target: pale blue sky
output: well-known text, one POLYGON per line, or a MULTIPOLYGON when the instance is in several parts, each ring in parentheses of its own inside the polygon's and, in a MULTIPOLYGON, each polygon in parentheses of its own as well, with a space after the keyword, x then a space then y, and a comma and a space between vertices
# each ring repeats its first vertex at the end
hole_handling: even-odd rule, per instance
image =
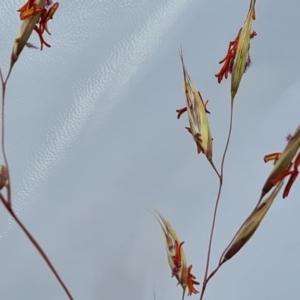
MULTIPOLYGON (((184 106, 182 71, 177 49, 182 44, 186 67, 204 98, 209 100, 210 119, 214 143, 214 160, 219 167, 229 120, 230 80, 218 84, 214 75, 221 67, 217 64, 225 55, 229 41, 235 37, 246 16, 250 1, 143 0, 61 1, 59 10, 48 26, 53 36, 45 36, 52 47, 39 50, 25 49, 14 69, 7 91, 7 149, 13 185, 13 202, 21 218, 44 248, 76 299, 135 300, 153 300, 153 284, 156 291, 156 300, 181 299, 181 289, 171 277, 160 228, 145 206, 157 209, 171 222, 185 244, 186 257, 199 281, 203 279, 209 231, 218 182, 204 156, 196 154, 196 145, 184 127, 188 125, 187 115, 177 121, 175 110, 184 106)), ((256 5, 257 19, 252 27, 258 34, 251 42, 252 65, 244 76, 236 98, 233 134, 226 163, 225 180, 215 238, 211 266, 215 267, 222 252, 257 201, 262 186, 273 165, 263 163, 263 155, 284 149, 286 135, 293 132, 299 124, 300 107, 299 100, 300 86, 299 63, 300 44, 298 38, 300 2, 293 0, 280 1, 258 1, 256 5)), ((225 264, 208 286, 204 300, 287 300, 299 300, 300 203, 299 199, 300 183, 296 182, 287 200, 277 199, 256 234, 237 256, 225 264)), ((38 254, 17 226, 11 224, 5 211, 0 207, 0 299, 17 300, 66 299, 62 290, 38 254)), ((17 10, 23 3, 19 1, 2 0, 0 7, 0 66, 7 71, 12 45, 19 26, 17 10)), ((29 41, 39 44, 35 33, 29 41)))

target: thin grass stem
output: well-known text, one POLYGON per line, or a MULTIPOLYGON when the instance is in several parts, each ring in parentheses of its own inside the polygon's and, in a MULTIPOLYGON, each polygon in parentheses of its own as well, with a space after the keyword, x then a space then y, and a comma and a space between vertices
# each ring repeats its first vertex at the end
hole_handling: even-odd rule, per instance
MULTIPOLYGON (((217 170, 214 164, 211 161, 211 164, 213 168, 217 174, 219 178, 219 187, 217 196, 215 204, 212 222, 209 241, 208 248, 206 264, 203 282, 202 288, 200 296, 200 300, 202 300, 203 299, 206 288, 208 281, 208 274, 210 261, 211 251, 214 233, 217 216, 218 209, 223 185, 224 173, 224 168, 225 160, 230 141, 232 131, 233 119, 233 103, 231 100, 230 119, 228 134, 226 143, 222 158, 221 165, 220 174, 217 170)), ((218 266, 218 267, 209 278, 209 279, 216 273, 220 266, 218 266)))

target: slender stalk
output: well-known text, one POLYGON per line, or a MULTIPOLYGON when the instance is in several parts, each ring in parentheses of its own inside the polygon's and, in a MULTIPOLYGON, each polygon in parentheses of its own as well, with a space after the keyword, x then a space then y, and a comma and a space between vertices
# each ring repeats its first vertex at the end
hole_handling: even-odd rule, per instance
POLYGON ((0 68, 0 77, 2 85, 2 101, 1 114, 2 118, 1 127, 1 147, 3 158, 5 162, 5 165, 7 169, 8 178, 6 187, 7 189, 7 198, 6 200, 0 191, 0 197, 1 201, 6 209, 19 226, 42 257, 58 281, 70 300, 73 300, 73 297, 64 283, 45 252, 39 244, 23 224, 17 216, 14 211, 12 206, 11 195, 11 183, 10 179, 8 161, 5 148, 5 106, 6 86, 12 70, 13 65, 11 65, 7 76, 4 81, 3 74, 0 68))
POLYGON ((3 75, 1 69, 0 70, 0 75, 2 86, 2 101, 1 116, 2 120, 1 125, 1 146, 4 162, 7 169, 7 171, 8 181, 6 186, 7 190, 7 201, 10 206, 11 206, 11 190, 10 175, 8 161, 5 148, 5 104, 6 88, 7 82, 10 76, 12 69, 12 65, 9 70, 8 74, 5 80, 4 81, 3 75))
MULTIPOLYGON (((228 148, 230 141, 232 129, 233 119, 233 101, 231 101, 230 120, 228 134, 226 143, 221 163, 221 169, 219 174, 214 164, 211 161, 211 164, 213 168, 217 174, 219 178, 219 187, 217 196, 215 204, 212 222, 209 241, 207 256, 205 272, 203 282, 202 288, 200 296, 200 300, 202 300, 203 299, 207 284, 208 280, 208 274, 212 245, 214 232, 218 209, 219 204, 223 185, 224 173, 224 168, 225 160, 228 148)), ((209 278, 209 279, 216 273, 220 266, 217 267, 217 268, 212 274, 209 278)))
POLYGON ((223 264, 224 262, 221 263, 219 263, 219 264, 215 270, 213 270, 207 278, 206 281, 206 286, 209 281, 215 274, 223 264))
POLYGON ((42 248, 23 224, 17 216, 12 208, 12 206, 8 204, 3 195, 0 192, 0 197, 1 201, 11 216, 16 222, 31 242, 42 257, 50 269, 68 296, 70 300, 73 300, 73 297, 64 283, 56 270, 48 257, 42 248))

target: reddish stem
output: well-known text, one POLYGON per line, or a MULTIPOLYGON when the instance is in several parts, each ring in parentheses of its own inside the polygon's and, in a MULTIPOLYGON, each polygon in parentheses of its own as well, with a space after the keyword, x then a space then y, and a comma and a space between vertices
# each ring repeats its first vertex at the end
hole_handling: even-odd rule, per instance
POLYGON ((42 257, 64 290, 70 300, 73 300, 73 297, 55 269, 50 260, 42 248, 23 224, 19 219, 15 213, 12 206, 11 196, 11 192, 10 175, 9 170, 8 161, 5 148, 5 105, 6 85, 11 73, 12 69, 14 65, 14 62, 12 62, 7 76, 4 81, 3 74, 0 68, 0 78, 2 85, 2 110, 1 114, 2 118, 1 127, 1 147, 4 160, 7 171, 8 176, 6 188, 7 188, 7 201, 4 197, 0 191, 0 199, 6 209, 22 230, 36 249, 42 257))
POLYGON ((16 222, 31 242, 37 250, 51 270, 54 275, 61 285, 64 290, 68 296, 70 300, 74 300, 71 294, 66 286, 60 277, 58 273, 52 264, 50 260, 42 248, 23 224, 17 216, 14 211, 11 205, 10 206, 4 197, 0 192, 0 197, 1 201, 11 216, 16 222))
POLYGON ((219 174, 213 163, 211 162, 212 166, 217 174, 219 178, 219 187, 217 197, 215 204, 213 217, 210 235, 208 248, 206 266, 205 271, 202 288, 200 296, 200 300, 202 300, 203 299, 206 288, 208 282, 208 278, 210 279, 218 270, 221 265, 219 265, 217 269, 208 277, 208 273, 210 260, 212 244, 215 226, 217 215, 218 208, 223 185, 224 171, 224 165, 227 152, 230 140, 232 130, 233 116, 233 103, 231 100, 230 120, 229 129, 226 143, 221 163, 221 170, 219 174))

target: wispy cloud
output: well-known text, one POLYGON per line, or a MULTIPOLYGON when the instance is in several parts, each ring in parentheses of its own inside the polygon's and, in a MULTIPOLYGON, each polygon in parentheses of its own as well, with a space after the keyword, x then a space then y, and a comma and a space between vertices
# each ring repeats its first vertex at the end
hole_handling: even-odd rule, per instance
MULTIPOLYGON (((65 114, 65 118, 55 128, 51 128, 51 139, 49 139, 39 147, 34 155, 29 168, 23 174, 23 181, 14 194, 14 203, 17 212, 24 209, 32 202, 30 202, 42 182, 48 177, 52 170, 61 160, 70 146, 76 139, 84 127, 95 108, 100 106, 102 114, 98 116, 104 123, 107 116, 112 112, 125 97, 121 95, 134 77, 141 71, 149 58, 155 54, 162 40, 168 33, 180 15, 184 13, 191 0, 170 1, 162 4, 162 5, 146 20, 139 30, 133 31, 126 40, 117 45, 103 64, 98 64, 95 72, 90 75, 90 78, 85 79, 85 85, 80 87, 75 95, 73 103, 65 114)), ((0 236, 4 236, 8 228, 10 228, 12 221, 8 219, 4 228, 0 228, 0 236)))

